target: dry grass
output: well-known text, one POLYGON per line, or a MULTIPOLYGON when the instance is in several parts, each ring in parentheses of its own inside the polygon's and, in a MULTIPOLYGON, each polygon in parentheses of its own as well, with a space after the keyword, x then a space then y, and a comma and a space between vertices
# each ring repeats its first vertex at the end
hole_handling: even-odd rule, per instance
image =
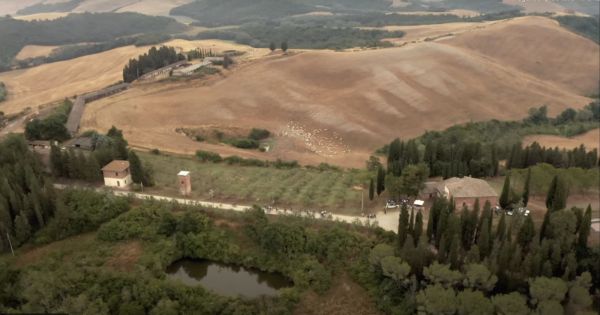
POLYGON ((558 136, 548 135, 533 135, 525 137, 523 141, 523 145, 528 145, 534 142, 538 142, 541 146, 552 147, 557 147, 567 149, 572 149, 578 147, 583 144, 588 150, 596 149, 600 151, 600 129, 594 129, 583 134, 570 138, 558 136))
MULTIPOLYGON (((8 114, 19 112, 27 107, 33 107, 102 88, 122 80, 122 69, 128 60, 146 52, 150 47, 143 47, 127 46, 96 54, 65 61, 47 64, 28 69, 0 73, 0 81, 6 83, 8 90, 8 100, 0 104, 0 110, 8 114)), ((212 40, 194 41, 174 40, 164 44, 183 50, 190 50, 196 48, 211 49, 215 52, 234 49, 248 52, 242 57, 248 59, 257 58, 266 52, 266 49, 257 49, 224 41, 212 40)))
POLYGON ((294 159, 306 164, 325 162, 351 167, 362 167, 369 154, 394 137, 407 138, 417 136, 428 130, 439 130, 458 123, 491 119, 514 120, 523 118, 530 107, 548 103, 551 116, 569 107, 580 108, 590 102, 583 92, 598 82, 598 46, 590 41, 564 30, 547 18, 529 17, 495 24, 460 34, 451 39, 437 42, 423 42, 398 48, 352 52, 311 51, 287 56, 274 56, 243 66, 208 80, 135 87, 128 92, 90 104, 84 117, 83 128, 106 130, 113 125, 123 129, 131 144, 146 148, 158 148, 174 152, 188 154, 200 149, 267 159, 294 159), (176 128, 200 128, 207 125, 235 126, 243 128, 266 128, 276 135, 273 150, 267 154, 196 142, 175 132, 176 128), (289 125, 300 125, 305 136, 287 133, 289 125), (571 49, 556 49, 567 43, 571 49), (494 40, 503 42, 495 45, 494 40))
POLYGON ((143 249, 140 241, 134 240, 135 241, 122 242, 116 245, 113 251, 113 256, 109 258, 106 262, 106 266, 118 271, 132 271, 139 258, 143 254, 143 249))
POLYGON ((15 58, 15 59, 20 60, 29 59, 27 58, 45 57, 49 55, 52 51, 58 47, 59 46, 48 46, 32 45, 28 45, 24 47, 23 47, 20 52, 19 52, 15 58))
POLYGON ((370 298, 368 293, 364 289, 354 282, 346 275, 342 275, 335 281, 330 289, 326 293, 321 295, 311 292, 306 293, 294 311, 294 315, 319 315, 342 314, 365 315, 374 315, 381 314, 377 309, 374 302, 370 298))
POLYGON ((40 20, 53 20, 67 16, 70 13, 66 12, 50 12, 46 13, 40 13, 28 15, 19 16, 15 16, 15 19, 27 21, 40 20))

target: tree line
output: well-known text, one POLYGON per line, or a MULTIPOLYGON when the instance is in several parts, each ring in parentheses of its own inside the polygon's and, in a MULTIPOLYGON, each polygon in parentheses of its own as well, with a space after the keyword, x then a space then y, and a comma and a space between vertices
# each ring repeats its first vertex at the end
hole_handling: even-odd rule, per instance
POLYGON ((55 213, 56 209, 55 203, 56 195, 51 180, 45 176, 42 165, 37 157, 29 149, 23 137, 12 135, 0 143, 0 252, 9 251, 11 241, 14 249, 27 241, 33 233, 43 228, 55 213))
POLYGON ((146 53, 140 56, 136 59, 130 59, 128 63, 123 70, 123 82, 131 82, 137 79, 143 75, 181 60, 185 60, 185 56, 176 52, 174 47, 161 46, 160 48, 153 47, 146 53))
POLYGON ((588 152, 583 144, 576 148, 569 150, 556 148, 550 148, 542 147, 539 143, 535 142, 527 146, 523 147, 517 144, 513 146, 506 165, 507 169, 516 168, 527 168, 542 163, 546 163, 558 168, 564 168, 577 167, 587 169, 599 166, 599 162, 597 148, 588 152))

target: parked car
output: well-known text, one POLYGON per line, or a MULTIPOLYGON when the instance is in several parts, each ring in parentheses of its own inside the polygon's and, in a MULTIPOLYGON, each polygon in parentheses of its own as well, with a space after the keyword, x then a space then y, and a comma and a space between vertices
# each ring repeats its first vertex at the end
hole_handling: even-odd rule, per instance
POLYGON ((385 208, 388 209, 398 208, 401 206, 398 204, 393 200, 388 200, 386 203, 385 208))

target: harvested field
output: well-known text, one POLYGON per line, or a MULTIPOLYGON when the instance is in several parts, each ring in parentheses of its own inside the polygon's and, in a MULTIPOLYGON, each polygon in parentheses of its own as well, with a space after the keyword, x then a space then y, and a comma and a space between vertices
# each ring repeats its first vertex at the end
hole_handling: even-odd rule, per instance
POLYGON ((568 149, 572 149, 578 147, 582 144, 588 149, 596 149, 600 151, 600 129, 595 129, 580 135, 570 138, 563 137, 550 135, 533 135, 525 137, 523 141, 523 145, 528 145, 534 142, 538 142, 540 145, 548 147, 556 147, 568 149))
POLYGON ((214 77, 208 80, 134 87, 126 93, 92 103, 84 116, 82 127, 104 131, 114 125, 123 129, 130 143, 137 146, 190 154, 200 149, 267 159, 295 159, 306 164, 325 162, 351 167, 363 167, 365 161, 374 150, 395 137, 410 138, 429 130, 439 130, 458 123, 495 118, 506 120, 522 119, 530 107, 548 104, 552 116, 568 107, 581 108, 591 101, 582 95, 581 86, 591 86, 598 82, 598 46, 586 39, 564 30, 545 18, 532 17, 512 20, 501 24, 513 26, 510 34, 500 23, 458 35, 448 41, 424 42, 397 48, 352 52, 311 51, 289 56, 275 56, 236 68, 222 77, 214 77), (247 128, 263 128, 273 131, 276 136, 273 150, 267 153, 235 149, 227 146, 199 143, 175 132, 177 128, 194 128, 214 124, 247 128), (503 44, 514 49, 499 48, 492 52, 482 46, 489 45, 487 37, 499 38, 501 32, 510 39, 503 44), (558 49, 560 41, 569 43, 570 50, 558 49), (526 61, 546 65, 544 69, 529 65, 526 61), (515 45, 508 44, 514 36, 515 45), (538 36, 548 40, 537 41, 538 36), (469 42, 461 37, 473 38, 469 42))
POLYGON ((54 20, 66 16, 70 13, 66 12, 49 12, 47 13, 40 13, 28 15, 19 16, 15 16, 14 18, 20 20, 28 21, 39 20, 54 20))
POLYGON ((124 6, 118 9, 117 12, 135 12, 148 15, 168 16, 171 9, 178 6, 192 2, 192 0, 142 0, 126 6, 124 6))
POLYGON ((24 60, 30 58, 43 57, 47 57, 52 51, 58 47, 59 46, 46 46, 32 45, 28 45, 24 47, 23 47, 19 53, 15 58, 15 59, 20 60, 24 60))
POLYGON ((518 70, 530 75, 556 83, 560 86, 582 95, 591 95, 598 92, 598 83, 600 79, 600 46, 592 41, 586 39, 559 26, 558 22, 547 18, 534 16, 511 19, 503 23, 496 23, 491 26, 475 32, 468 32, 441 42, 457 47, 470 50, 474 53, 490 58, 499 63, 518 70))
POLYGON ((4 15, 8 14, 13 15, 19 10, 29 6, 43 1, 41 0, 3 0, 1 1, 0 2, 0 15, 4 15))
MULTIPOLYGON (((136 57, 140 54, 147 52, 150 47, 143 47, 127 46, 96 54, 65 61, 58 62, 27 69, 0 73, 0 81, 6 84, 9 92, 8 99, 0 105, 0 110, 8 114, 19 112, 27 107, 34 107, 75 95, 94 91, 115 83, 122 79, 122 69, 129 59, 136 57)), ((217 40, 189 41, 181 40, 174 40, 164 44, 183 50, 190 50, 196 48, 211 49, 215 52, 234 49, 247 52, 241 59, 248 59, 257 58, 266 53, 267 49, 256 49, 245 46, 217 40)))

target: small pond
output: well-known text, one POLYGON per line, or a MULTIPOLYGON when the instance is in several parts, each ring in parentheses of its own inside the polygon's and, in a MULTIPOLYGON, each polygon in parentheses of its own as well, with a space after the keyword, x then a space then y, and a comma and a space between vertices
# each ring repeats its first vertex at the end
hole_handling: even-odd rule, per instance
POLYGON ((265 272, 255 269, 204 260, 186 259, 181 259, 168 266, 166 270, 167 278, 178 280, 189 286, 201 286, 218 294, 228 296, 241 296, 249 298, 255 298, 261 296, 277 296, 279 289, 292 286, 293 284, 289 279, 278 273, 265 272))

